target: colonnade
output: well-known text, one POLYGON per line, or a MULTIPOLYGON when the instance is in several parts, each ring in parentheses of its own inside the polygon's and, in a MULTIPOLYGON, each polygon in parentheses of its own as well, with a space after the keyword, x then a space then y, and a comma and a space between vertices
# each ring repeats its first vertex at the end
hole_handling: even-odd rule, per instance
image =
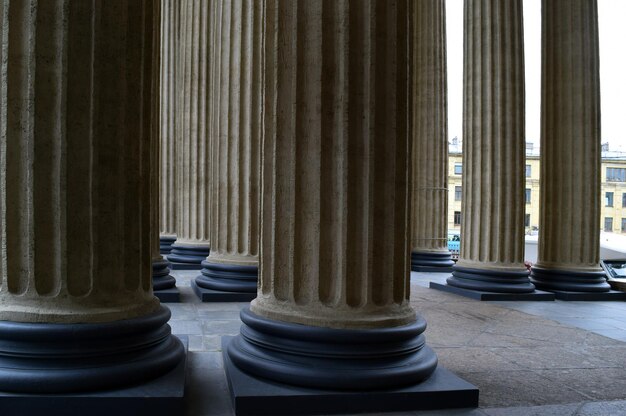
MULTIPOLYGON (((199 270, 194 285, 200 296, 239 294, 255 299, 242 312, 242 334, 225 344, 226 362, 248 375, 311 388, 364 390, 414 386, 438 373, 437 356, 425 343, 426 322, 409 306, 410 267, 450 268, 446 242, 446 112, 445 13, 443 0, 413 1, 213 0, 88 2, 69 0, 65 5, 38 0, 2 4, 0 140, 0 390, 31 393, 105 389, 150 380, 169 371, 184 359, 183 345, 169 333, 169 313, 152 294, 162 284, 173 284, 163 252, 173 267, 199 270), (40 363, 67 357, 51 376, 20 351, 34 351, 40 363)), ((466 0, 465 5, 464 172, 462 252, 448 285, 470 291, 532 293, 537 288, 581 293, 609 291, 599 275, 597 221, 599 198, 599 102, 597 8, 595 0, 550 0, 543 10, 542 190, 540 258, 530 277, 523 263, 524 104, 522 0, 466 0), (563 205, 576 213, 557 219, 563 205)))

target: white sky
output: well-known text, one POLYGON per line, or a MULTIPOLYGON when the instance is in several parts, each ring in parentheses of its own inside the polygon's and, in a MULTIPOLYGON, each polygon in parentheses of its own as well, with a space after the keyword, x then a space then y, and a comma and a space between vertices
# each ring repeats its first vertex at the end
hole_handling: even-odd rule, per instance
MULTIPOLYGON (((602 123, 602 143, 609 141, 611 150, 619 150, 626 151, 626 130, 624 123, 626 116, 626 37, 626 0, 598 0, 600 41, 601 101, 602 123)), ((541 58, 541 0, 523 0, 524 12, 526 93, 526 140, 538 146, 540 138, 540 100, 541 58)), ((447 0, 447 30, 449 129, 450 138, 457 136, 462 139, 463 16, 463 0, 447 0)))

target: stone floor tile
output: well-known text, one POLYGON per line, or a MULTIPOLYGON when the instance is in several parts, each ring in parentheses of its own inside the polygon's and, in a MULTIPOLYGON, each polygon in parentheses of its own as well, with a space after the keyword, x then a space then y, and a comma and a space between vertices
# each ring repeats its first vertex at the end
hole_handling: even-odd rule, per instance
POLYGON ((578 410, 582 405, 580 404, 568 404, 564 405, 551 405, 527 407, 507 408, 491 408, 483 409, 483 412, 488 416, 574 416, 578 410))
POLYGON ((172 329, 172 333, 178 335, 203 335, 202 324, 196 320, 170 320, 169 323, 172 329))
POLYGON ((585 403, 578 411, 575 416, 603 416, 612 415, 610 416, 626 415, 626 400, 619 400, 621 401, 597 402, 585 403))
POLYGON ((566 385, 570 388, 595 400, 622 400, 626 399, 626 369, 622 368, 598 368, 596 369, 568 369, 538 370, 536 373, 552 382, 553 384, 566 385))

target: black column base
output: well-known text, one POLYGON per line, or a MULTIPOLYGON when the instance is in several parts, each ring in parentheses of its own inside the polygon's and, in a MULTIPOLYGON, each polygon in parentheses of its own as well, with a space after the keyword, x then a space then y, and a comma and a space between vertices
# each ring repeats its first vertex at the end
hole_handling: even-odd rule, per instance
POLYGON ((162 255, 166 255, 170 253, 171 252, 173 243, 176 241, 176 237, 168 236, 160 236, 160 254, 162 255))
POLYGON ((334 390, 299 387, 275 382, 245 373, 234 364, 227 352, 234 341, 234 337, 222 337, 222 346, 224 367, 236 416, 255 415, 278 415, 295 414, 299 415, 343 413, 384 412, 453 408, 478 407, 479 389, 439 365, 427 380, 419 383, 398 388, 361 391, 355 390, 334 390))
POLYGON ((171 253, 166 256, 171 265, 170 267, 175 270, 198 270, 202 268, 201 264, 208 256, 211 250, 205 246, 181 245, 173 243, 171 253))
POLYGON ((425 343, 424 331, 427 323, 421 318, 408 325, 375 329, 336 329, 296 324, 268 319, 252 313, 248 306, 241 310, 240 316, 243 323, 240 334, 229 343, 227 352, 234 365, 252 376, 265 378, 281 383, 311 388, 338 390, 376 390, 416 384, 425 380, 433 373, 437 365, 437 356, 425 343))
POLYGON ((596 272, 582 271, 568 271, 536 267, 532 267, 530 280, 534 283, 536 287, 542 290, 587 293, 598 293, 609 292, 611 288, 607 281, 606 271, 602 270, 596 272))
POLYGON ((169 262, 166 260, 161 260, 159 261, 153 261, 152 266, 153 294, 162 302, 175 303, 180 301, 180 292, 176 287, 176 281, 174 277, 169 274, 170 273, 169 262))
POLYGON ((523 268, 518 271, 490 269, 476 269, 455 265, 453 268, 452 277, 447 279, 448 285, 463 289, 473 290, 483 292, 508 293, 515 293, 519 294, 526 293, 531 293, 535 290, 535 286, 530 282, 529 276, 529 272, 523 268))
POLYGON ((448 251, 444 251, 440 252, 411 252, 411 270, 417 272, 438 272, 449 273, 452 271, 452 267, 455 263, 452 259, 452 254, 448 251))
POLYGON ((0 415, 5 416, 44 415, 51 416, 133 416, 142 415, 161 416, 180 415, 184 414, 184 392, 186 369, 186 352, 188 348, 188 341, 186 336, 180 336, 184 350, 184 354, 178 365, 174 369, 160 377, 136 386, 115 390, 109 390, 86 393, 40 394, 27 394, 0 392, 0 415))
POLYGON ((201 275, 196 278, 192 286, 199 298, 204 302, 213 301, 217 302, 240 301, 250 301, 255 298, 257 293, 258 273, 258 266, 248 266, 234 265, 210 262, 205 260, 202 263, 201 275))
POLYGON ((77 324, 24 323, 0 321, 0 391, 31 394, 56 394, 85 392, 119 388, 151 381, 173 370, 185 357, 184 347, 178 338, 172 337, 170 327, 167 323, 171 315, 168 308, 161 306, 155 313, 132 319, 102 323, 77 324))
POLYGON ((429 286, 430 288, 481 301, 555 301, 555 293, 536 290, 530 293, 502 293, 490 292, 466 289, 453 286, 446 284, 442 284, 434 282, 430 282, 429 286))

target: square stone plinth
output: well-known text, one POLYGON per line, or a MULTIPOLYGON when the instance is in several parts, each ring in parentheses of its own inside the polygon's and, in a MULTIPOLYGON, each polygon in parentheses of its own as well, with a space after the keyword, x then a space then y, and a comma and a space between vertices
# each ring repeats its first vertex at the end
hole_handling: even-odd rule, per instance
POLYGON ((501 293, 471 290, 457 287, 446 284, 442 284, 430 281, 429 288, 439 290, 458 295, 482 301, 555 301, 555 294, 551 292, 547 292, 536 290, 531 293, 501 293))
POLYGON ((340 391, 322 390, 286 385, 248 375, 236 367, 229 358, 225 348, 233 337, 222 337, 222 350, 224 365, 234 409, 237 416, 254 415, 302 415, 344 413, 381 412, 477 407, 479 394, 478 388, 440 366, 436 370, 429 379, 416 385, 396 389, 375 391, 340 391))
POLYGON ((184 415, 184 392, 187 362, 188 340, 187 336, 179 336, 185 348, 185 356, 175 369, 157 379, 146 383, 117 390, 100 391, 85 393, 47 395, 39 394, 23 394, 7 392, 0 392, 0 416, 27 416, 34 415, 57 416, 136 416, 140 415, 161 416, 184 415))
POLYGON ((249 302, 256 298, 257 293, 241 292, 228 292, 208 289, 201 287, 196 284, 195 280, 191 280, 191 286, 195 294, 199 297, 202 302, 249 302))
POLYGON ((163 303, 176 303, 180 302, 180 292, 178 288, 174 287, 174 288, 165 289, 161 290, 154 290, 154 295, 163 303))
POLYGON ((566 301, 622 301, 626 300, 626 292, 611 290, 610 291, 597 293, 591 292, 582 292, 560 291, 555 291, 553 292, 556 297, 556 299, 566 301))
POLYGON ((411 271, 415 272, 426 273, 446 273, 450 274, 453 270, 453 266, 447 267, 443 267, 421 266, 416 266, 412 265, 411 267, 411 271))

